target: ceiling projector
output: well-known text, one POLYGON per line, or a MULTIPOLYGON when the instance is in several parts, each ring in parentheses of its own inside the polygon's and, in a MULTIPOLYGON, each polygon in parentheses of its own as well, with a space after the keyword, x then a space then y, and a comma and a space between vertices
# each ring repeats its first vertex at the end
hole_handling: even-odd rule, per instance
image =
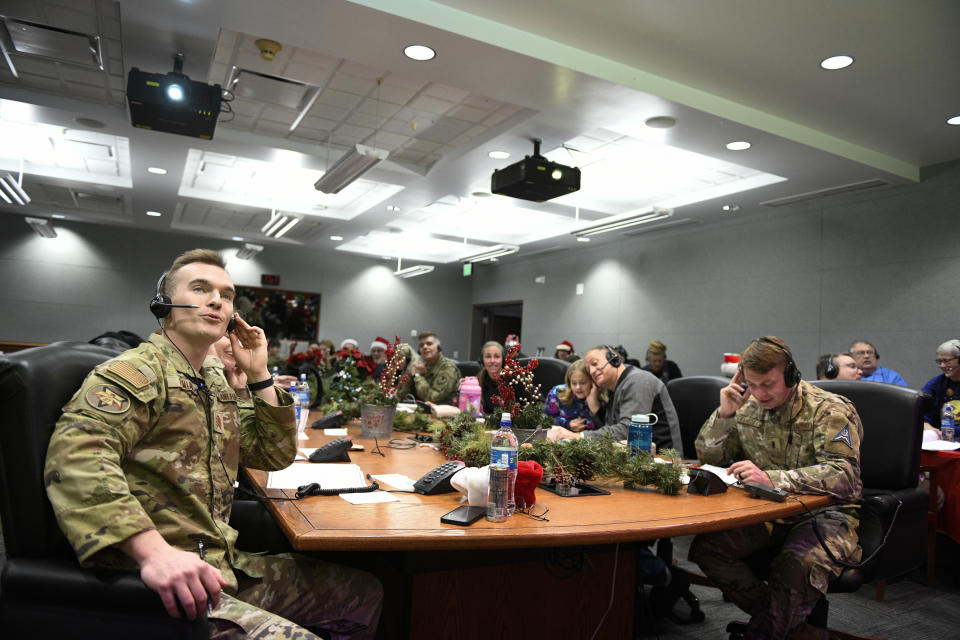
POLYGON ((144 72, 135 67, 131 68, 127 81, 127 96, 131 120, 134 127, 206 139, 212 139, 221 108, 222 89, 219 84, 211 85, 194 81, 182 73, 182 53, 175 57, 174 71, 164 74, 144 72))
POLYGON ((510 166, 493 172, 491 180, 491 193, 537 202, 541 202, 580 190, 580 168, 566 166, 551 161, 540 155, 540 139, 534 139, 534 154, 510 166))

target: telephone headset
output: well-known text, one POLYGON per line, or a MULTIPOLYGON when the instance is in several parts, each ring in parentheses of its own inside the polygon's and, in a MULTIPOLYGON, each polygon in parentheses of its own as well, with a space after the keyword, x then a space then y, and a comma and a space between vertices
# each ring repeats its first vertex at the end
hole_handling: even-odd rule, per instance
POLYGON ((801 381, 801 373, 796 364, 791 352, 767 337, 762 337, 754 340, 753 343, 765 343, 771 345, 782 352, 786 357, 786 361, 783 373, 784 382, 786 386, 791 387, 795 386, 801 381))
MULTIPOLYGON (((164 293, 165 280, 168 272, 164 271, 161 275, 157 283, 155 295, 149 304, 149 308, 152 314, 159 320, 169 315, 172 308, 199 308, 199 305, 193 304, 174 304, 169 296, 164 293)), ((232 332, 235 327, 235 316, 232 314, 227 326, 227 332, 232 332)))
POLYGON ((616 368, 620 367, 623 363, 623 358, 619 352, 613 347, 609 345, 605 345, 606 352, 605 356, 606 356, 607 363, 616 368))
POLYGON ((839 372, 839 368, 835 360, 835 356, 831 356, 829 360, 824 369, 824 377, 827 379, 834 379, 838 376, 839 372))

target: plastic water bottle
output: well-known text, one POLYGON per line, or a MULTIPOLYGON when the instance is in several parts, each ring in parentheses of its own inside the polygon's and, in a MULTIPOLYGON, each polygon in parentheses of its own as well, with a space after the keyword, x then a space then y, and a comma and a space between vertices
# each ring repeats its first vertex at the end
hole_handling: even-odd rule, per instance
POLYGON ((299 432, 299 427, 301 412, 301 401, 297 387, 296 383, 291 383, 288 392, 292 398, 296 413, 296 419, 299 432))
POLYGON ((517 474, 518 440, 512 430, 512 421, 509 413, 502 413, 500 427, 494 435, 492 440, 490 468, 490 481, 488 489, 487 520, 501 522, 514 513, 516 506, 514 495, 515 485, 517 474))
POLYGON ((942 408, 940 433, 942 441, 954 442, 956 437, 954 408, 951 403, 945 402, 942 408))
POLYGON ((636 414, 631 417, 628 434, 628 445, 631 456, 636 456, 644 452, 651 454, 652 444, 652 425, 649 414, 636 414))
POLYGON ((298 405, 300 409, 298 415, 298 433, 303 435, 308 421, 310 400, 310 388, 307 382, 305 373, 301 373, 299 382, 296 387, 297 393, 299 397, 299 401, 298 405))
POLYGON ((272 379, 273 377, 274 384, 276 384, 279 376, 278 366, 274 366, 272 370, 272 379))

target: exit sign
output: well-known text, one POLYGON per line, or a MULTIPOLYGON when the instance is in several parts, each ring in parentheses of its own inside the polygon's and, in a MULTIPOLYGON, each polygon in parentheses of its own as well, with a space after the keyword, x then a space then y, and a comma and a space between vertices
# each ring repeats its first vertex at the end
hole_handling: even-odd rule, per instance
POLYGON ((280 276, 277 274, 261 274, 261 285, 274 286, 279 286, 280 282, 280 276))

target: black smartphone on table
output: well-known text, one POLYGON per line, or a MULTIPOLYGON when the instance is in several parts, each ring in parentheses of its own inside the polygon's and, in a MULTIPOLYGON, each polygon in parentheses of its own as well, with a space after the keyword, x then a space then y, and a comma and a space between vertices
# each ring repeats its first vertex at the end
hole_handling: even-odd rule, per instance
POLYGON ((485 515, 487 507, 463 505, 441 516, 441 523, 464 526, 468 526, 485 515))

